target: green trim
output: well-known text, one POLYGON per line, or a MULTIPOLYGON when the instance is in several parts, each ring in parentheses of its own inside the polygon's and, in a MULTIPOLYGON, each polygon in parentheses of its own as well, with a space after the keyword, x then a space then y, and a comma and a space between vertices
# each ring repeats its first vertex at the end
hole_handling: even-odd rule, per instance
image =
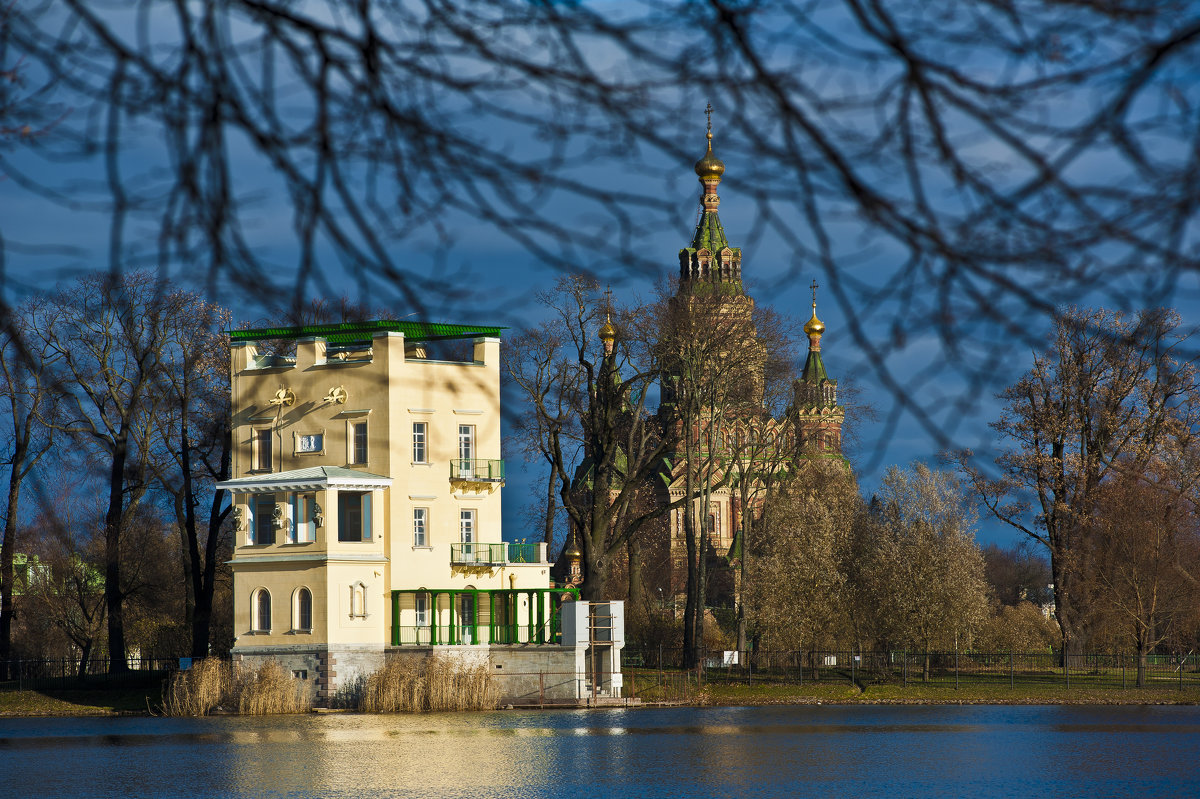
POLYGON ((328 343, 343 344, 369 341, 372 336, 380 333, 395 332, 402 333, 408 341, 422 341, 487 337, 498 338, 507 327, 390 320, 377 320, 373 321, 234 330, 228 331, 231 343, 249 342, 270 339, 324 338, 328 343))

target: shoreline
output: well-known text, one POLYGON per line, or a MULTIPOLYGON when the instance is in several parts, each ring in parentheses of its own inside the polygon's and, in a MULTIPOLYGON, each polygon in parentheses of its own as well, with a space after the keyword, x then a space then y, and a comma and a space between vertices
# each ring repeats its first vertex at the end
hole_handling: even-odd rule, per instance
MULTIPOLYGON (((894 686, 869 686, 864 690, 843 685, 805 686, 804 690, 785 690, 780 686, 751 687, 738 685, 709 685, 689 697, 630 697, 630 703, 587 708, 567 707, 562 709, 623 709, 741 707, 832 706, 961 706, 965 705, 1024 706, 1081 705, 1104 706, 1192 706, 1200 704, 1200 692, 1158 687, 1096 690, 1049 687, 1038 690, 1003 689, 1008 696, 993 688, 928 686, 901 688, 894 686)), ((157 717, 154 708, 160 700, 149 692, 142 690, 76 690, 44 691, 0 691, 0 718, 44 718, 157 717)), ((499 708, 512 712, 559 708, 517 705, 499 708)), ((313 713, 330 713, 328 709, 316 708, 313 713)))

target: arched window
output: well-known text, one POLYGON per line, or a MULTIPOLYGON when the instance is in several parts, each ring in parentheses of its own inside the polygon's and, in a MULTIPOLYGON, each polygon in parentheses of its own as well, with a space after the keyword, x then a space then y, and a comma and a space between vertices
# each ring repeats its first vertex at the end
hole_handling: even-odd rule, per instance
POLYGON ((252 627, 254 631, 266 633, 271 631, 271 598, 269 592, 264 588, 260 588, 254 593, 252 604, 252 627))
POLYGON ((302 587, 296 591, 293 621, 293 630, 301 632, 312 632, 312 595, 308 588, 302 587))

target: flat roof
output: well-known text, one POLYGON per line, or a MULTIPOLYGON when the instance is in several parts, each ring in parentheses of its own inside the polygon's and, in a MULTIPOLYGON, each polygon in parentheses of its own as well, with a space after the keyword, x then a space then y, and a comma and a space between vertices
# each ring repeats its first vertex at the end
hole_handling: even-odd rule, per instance
POLYGON ((506 327, 411 321, 387 320, 373 321, 232 330, 228 331, 231 342, 245 342, 274 339, 324 338, 330 343, 344 344, 369 341, 373 335, 383 332, 400 332, 410 341, 423 341, 488 337, 497 339, 506 327))

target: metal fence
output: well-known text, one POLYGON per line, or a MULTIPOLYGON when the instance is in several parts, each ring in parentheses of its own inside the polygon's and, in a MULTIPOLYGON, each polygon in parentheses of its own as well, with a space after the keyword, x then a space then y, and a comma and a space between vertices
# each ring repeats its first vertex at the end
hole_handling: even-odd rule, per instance
POLYGON ((111 660, 106 658, 90 659, 82 664, 78 659, 67 658, 55 659, 20 659, 0 662, 0 686, 10 689, 23 690, 40 690, 62 688, 117 686, 125 682, 141 682, 154 676, 160 676, 181 667, 181 660, 190 662, 190 659, 171 658, 140 657, 128 659, 129 673, 114 673, 111 668, 111 660))
MULTIPOLYGON (((1069 688, 1123 689, 1137 687, 1138 663, 1137 655, 1100 653, 1069 655, 1064 662, 1060 653, 991 653, 919 652, 899 650, 879 652, 832 651, 757 651, 749 652, 705 650, 695 674, 704 682, 801 684, 813 682, 868 684, 927 685, 947 686, 982 685, 1011 688, 1036 685, 1069 688)), ((1143 665, 1145 686, 1157 688, 1200 689, 1200 653, 1149 655, 1143 665)), ((622 660, 626 668, 638 670, 680 671, 684 662, 682 649, 661 647, 625 647, 622 660)))

